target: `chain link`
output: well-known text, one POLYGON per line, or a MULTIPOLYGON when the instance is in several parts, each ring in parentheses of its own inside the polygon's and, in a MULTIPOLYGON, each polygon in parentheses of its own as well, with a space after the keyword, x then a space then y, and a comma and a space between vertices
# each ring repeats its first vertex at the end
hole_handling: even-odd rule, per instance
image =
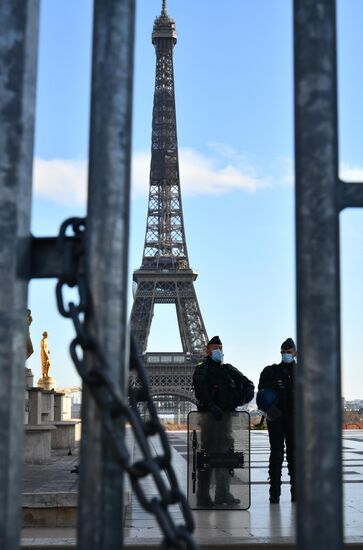
POLYGON ((88 291, 84 267, 84 241, 86 222, 85 218, 69 218, 63 222, 59 234, 58 243, 65 265, 64 273, 57 282, 56 293, 58 308, 61 315, 72 320, 76 334, 70 345, 71 357, 83 381, 87 385, 99 408, 104 428, 106 431, 117 462, 129 475, 132 487, 142 507, 155 516, 164 536, 162 547, 169 548, 198 550, 198 546, 193 538, 194 522, 186 497, 180 489, 176 475, 171 463, 171 452, 166 433, 158 417, 155 405, 149 393, 146 373, 133 341, 131 339, 130 367, 139 381, 138 385, 129 384, 129 394, 127 399, 122 393, 117 379, 110 368, 106 357, 98 342, 88 331, 84 323, 85 315, 91 315, 91 297, 88 291), (127 448, 123 431, 123 424, 120 419, 129 422, 142 457, 139 461, 132 462, 127 448), (63 293, 65 286, 78 288, 79 298, 78 304, 70 302, 65 306, 63 293), (148 498, 142 486, 142 480, 151 475, 159 495, 148 498), (168 507, 173 505, 178 505, 182 513, 184 524, 176 525, 168 507), (85 351, 91 352, 97 359, 98 367, 91 370, 87 369, 84 361, 85 351), (158 436, 163 454, 154 455, 150 441, 152 436, 158 436), (138 406, 139 401, 146 403, 150 419, 143 422, 138 406), (70 229, 73 233, 72 246, 70 246, 67 234, 70 229))

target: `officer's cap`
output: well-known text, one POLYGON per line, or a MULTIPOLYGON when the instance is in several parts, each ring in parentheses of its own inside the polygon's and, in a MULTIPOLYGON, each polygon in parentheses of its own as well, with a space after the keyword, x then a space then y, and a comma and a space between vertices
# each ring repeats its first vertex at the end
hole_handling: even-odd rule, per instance
POLYGON ((209 346, 209 345, 213 344, 222 345, 222 343, 219 337, 220 336, 214 336, 208 343, 207 345, 209 346))
POLYGON ((292 348, 295 350, 296 350, 296 345, 292 338, 288 338, 288 339, 284 341, 281 345, 281 350, 284 350, 292 348))

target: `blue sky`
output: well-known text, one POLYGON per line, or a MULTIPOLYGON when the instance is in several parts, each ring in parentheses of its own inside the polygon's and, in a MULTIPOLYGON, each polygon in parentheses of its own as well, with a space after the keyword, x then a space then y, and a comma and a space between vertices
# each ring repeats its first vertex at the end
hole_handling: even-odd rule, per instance
MULTIPOLYGON (((176 21, 178 41, 174 51, 174 62, 181 183, 188 250, 191 265, 199 274, 195 287, 209 337, 218 333, 224 342, 225 360, 239 368, 258 384, 259 373, 265 365, 279 360, 279 346, 287 336, 295 337, 295 270, 294 233, 292 0, 239 0, 168 0, 168 12, 176 21)), ((92 10, 91 0, 47 0, 42 2, 39 51, 32 228, 35 235, 55 235, 66 216, 85 214, 88 145, 92 10)), ((130 309, 132 304, 132 271, 141 265, 147 210, 152 108, 155 66, 155 55, 151 40, 153 21, 160 12, 161 0, 138 0, 137 5, 133 118, 133 145, 130 262, 130 309)), ((363 104, 359 96, 363 83, 363 71, 360 54, 363 48, 363 37, 359 27, 363 14, 361 0, 339 0, 338 5, 338 39, 340 158, 342 176, 353 181, 363 181, 362 127, 363 104)), ((348 398, 363 398, 363 370, 359 344, 363 325, 361 276, 363 269, 363 210, 348 210, 341 215, 342 341, 342 371, 343 395, 348 398)), ((31 332, 36 353, 28 362, 37 379, 40 375, 39 344, 43 330, 48 330, 52 361, 51 371, 60 386, 76 385, 79 379, 68 355, 68 343, 74 334, 70 323, 57 315, 54 294, 55 281, 31 282, 29 301, 33 314, 31 332)), ((171 351, 181 349, 174 308, 160 305, 156 308, 149 343, 149 351, 171 351)))

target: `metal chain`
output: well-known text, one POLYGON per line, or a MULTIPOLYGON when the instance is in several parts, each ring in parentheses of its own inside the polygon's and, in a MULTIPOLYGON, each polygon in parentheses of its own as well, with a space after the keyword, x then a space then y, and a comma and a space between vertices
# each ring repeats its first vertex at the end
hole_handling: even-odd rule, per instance
POLYGON ((110 368, 106 357, 97 340, 87 330, 84 320, 91 310, 91 300, 83 265, 86 220, 82 218, 69 218, 62 223, 58 239, 58 243, 65 265, 64 273, 59 279, 56 286, 56 293, 58 308, 61 315, 72 320, 77 335, 70 344, 70 353, 78 372, 98 405, 101 417, 117 462, 129 475, 132 487, 142 507, 155 516, 164 536, 162 547, 169 548, 198 550, 198 546, 193 538, 194 522, 186 497, 180 489, 177 478, 171 463, 171 451, 165 431, 159 420, 155 406, 149 392, 145 370, 132 339, 131 344, 130 369, 134 370, 139 382, 137 386, 130 384, 128 399, 122 394, 118 380, 110 368), (142 457, 140 461, 132 462, 125 440, 121 419, 130 423, 142 457), (65 286, 78 288, 79 301, 77 305, 71 301, 66 308, 64 303, 63 290, 65 286), (142 486, 142 479, 151 476, 158 490, 159 495, 148 498, 142 486), (184 524, 176 525, 168 507, 173 505, 178 505, 182 513, 184 524), (98 367, 90 370, 86 367, 84 359, 86 351, 93 353, 97 359, 98 367), (158 435, 163 453, 154 457, 150 441, 150 437, 158 435), (140 401, 145 402, 151 419, 143 421, 137 405, 140 401), (70 228, 73 233, 74 247, 66 246, 67 234, 70 228))

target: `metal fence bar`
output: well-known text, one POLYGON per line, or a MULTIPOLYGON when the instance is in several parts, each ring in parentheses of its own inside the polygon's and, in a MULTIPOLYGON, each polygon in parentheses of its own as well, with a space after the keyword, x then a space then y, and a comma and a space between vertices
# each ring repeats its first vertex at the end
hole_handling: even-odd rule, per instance
MULTIPOLYGON (((64 271, 64 259, 62 254, 57 245, 57 237, 36 237, 32 236, 31 241, 31 249, 29 267, 29 279, 36 278, 58 278, 64 271)), ((70 237, 65 240, 65 244, 71 249, 74 240, 70 237)))
MULTIPOLYGON (((87 322, 87 328, 101 344, 110 364, 123 388, 127 378, 128 353, 127 320, 129 205, 132 89, 135 0, 94 0, 93 56, 88 206, 86 254, 86 274, 93 302, 93 310, 87 322)), ((96 404, 85 387, 83 399, 80 477, 80 500, 78 529, 79 549, 122 548, 123 479, 122 471, 115 461, 108 446, 96 404)), ((88 355, 87 360, 90 367, 97 367, 94 356, 88 355)))
POLYGON ((36 71, 39 6, 38 0, 2 0, 0 12, 0 206, 0 417, 0 548, 4 550, 18 549, 21 523, 20 510, 23 456, 23 439, 25 378, 24 367, 26 356, 27 264, 30 245, 30 216, 36 71))
POLYGON ((343 209, 347 207, 363 207, 363 183, 353 182, 347 182, 339 181, 340 199, 340 209, 343 209))
POLYGON ((295 78, 295 118, 297 297, 297 331, 299 354, 299 364, 297 382, 297 499, 297 537, 299 549, 319 550, 326 548, 335 550, 343 548, 342 501, 341 398, 340 375, 340 288, 339 265, 339 214, 336 66, 335 0, 294 0, 295 78))

